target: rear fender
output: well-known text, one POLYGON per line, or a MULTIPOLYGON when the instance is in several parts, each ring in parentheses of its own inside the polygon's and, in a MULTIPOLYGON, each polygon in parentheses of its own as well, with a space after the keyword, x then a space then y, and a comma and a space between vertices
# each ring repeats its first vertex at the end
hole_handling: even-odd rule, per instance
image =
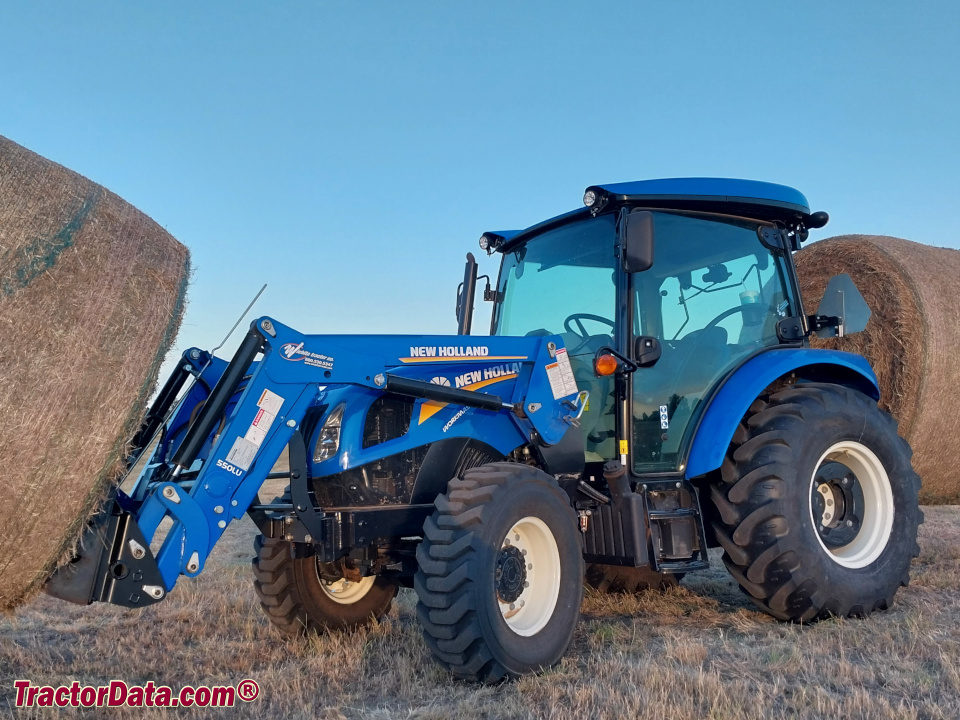
POLYGON ((775 381, 789 374, 795 374, 800 380, 835 383, 853 388, 877 400, 881 397, 876 377, 867 360, 858 355, 838 351, 803 348, 781 348, 756 355, 737 369, 725 382, 709 403, 695 432, 684 474, 689 479, 720 468, 738 425, 756 398, 775 381))

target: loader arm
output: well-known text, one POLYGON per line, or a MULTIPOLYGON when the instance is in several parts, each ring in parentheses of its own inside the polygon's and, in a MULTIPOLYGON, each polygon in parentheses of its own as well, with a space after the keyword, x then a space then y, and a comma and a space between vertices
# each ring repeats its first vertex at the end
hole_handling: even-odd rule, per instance
MULTIPOLYGON (((255 320, 229 365, 193 348, 173 373, 182 380, 191 369, 202 383, 184 395, 173 409, 160 445, 128 494, 118 489, 107 509, 88 527, 78 560, 55 573, 46 587, 49 594, 76 602, 106 601, 137 608, 163 599, 182 574, 192 578, 202 572, 210 552, 230 522, 243 516, 257 499, 260 488, 288 444, 302 456, 305 442, 300 432, 306 414, 330 388, 353 386, 370 392, 404 395, 438 407, 453 405, 499 415, 496 445, 504 453, 531 441, 554 446, 575 421, 585 399, 559 375, 566 356, 560 337, 482 338, 483 345, 457 346, 464 338, 408 336, 339 336, 303 335, 268 317, 255 320), (488 392, 430 382, 429 375, 476 361, 490 362, 510 362, 512 383, 503 383, 507 396, 496 395, 496 384, 488 392), (165 517, 173 522, 155 555, 151 550, 165 517)), ((152 408, 133 445, 143 447, 150 441, 145 435, 158 427, 176 391, 167 383, 157 400, 167 406, 152 408)), ((296 509, 306 527, 316 529, 306 540, 320 542, 318 516, 323 510, 300 503, 296 509)), ((306 472, 302 459, 292 471, 293 477, 306 472)), ((345 470, 350 461, 345 452, 339 462, 345 470)))

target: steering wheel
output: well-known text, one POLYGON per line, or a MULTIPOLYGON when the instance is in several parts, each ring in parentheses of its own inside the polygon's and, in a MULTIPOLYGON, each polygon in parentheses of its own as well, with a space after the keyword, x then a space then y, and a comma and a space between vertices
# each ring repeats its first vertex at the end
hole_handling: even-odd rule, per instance
POLYGON ((565 319, 563 324, 566 331, 581 338, 582 342, 575 348, 569 351, 571 355, 575 354, 579 350, 588 342, 591 336, 584 327, 583 320, 589 320, 610 326, 611 330, 615 329, 615 322, 598 315, 586 313, 574 313, 565 319), (577 324, 577 331, 572 327, 571 323, 577 324))
POLYGON ((615 328, 615 322, 601 316, 587 313, 575 313, 564 319, 564 329, 568 332, 577 335, 582 339, 586 339, 590 337, 590 333, 588 333, 583 325, 583 320, 588 320, 593 321, 610 326, 611 330, 615 328), (571 323, 575 323, 579 332, 571 327, 571 323))

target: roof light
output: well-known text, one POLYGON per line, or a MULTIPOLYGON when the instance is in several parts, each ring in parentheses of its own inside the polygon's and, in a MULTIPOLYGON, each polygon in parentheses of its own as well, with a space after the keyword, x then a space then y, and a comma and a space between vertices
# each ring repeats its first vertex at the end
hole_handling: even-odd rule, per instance
POLYGON ((485 250, 488 255, 490 255, 497 250, 504 243, 504 237, 494 232, 485 232, 481 237, 479 242, 481 249, 485 250))
POLYGON ((594 206, 598 199, 597 193, 593 190, 587 190, 584 195, 583 198, 584 205, 589 208, 594 206))
POLYGON ((602 377, 612 375, 616 372, 619 367, 619 362, 616 357, 610 354, 602 354, 594 360, 594 368, 596 375, 602 377))

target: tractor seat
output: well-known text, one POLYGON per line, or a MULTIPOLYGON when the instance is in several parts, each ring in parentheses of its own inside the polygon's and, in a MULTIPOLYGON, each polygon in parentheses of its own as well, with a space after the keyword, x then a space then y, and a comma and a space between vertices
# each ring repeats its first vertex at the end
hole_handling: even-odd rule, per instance
MULTIPOLYGON (((635 375, 635 399, 640 401, 640 407, 656 407, 662 404, 668 404, 671 396, 676 395, 682 398, 691 395, 699 396, 712 384, 717 373, 728 365, 731 357, 731 349, 727 342, 728 334, 724 328, 716 326, 705 331, 701 330, 692 332, 680 340, 663 342, 662 356, 653 367, 639 369, 635 375)), ((648 408, 640 411, 647 412, 648 408)))
POLYGON ((677 394, 683 396, 702 393, 711 385, 718 371, 727 366, 731 356, 727 330, 719 325, 705 330, 694 331, 678 342, 676 346, 676 353, 672 359, 673 386, 677 394))

